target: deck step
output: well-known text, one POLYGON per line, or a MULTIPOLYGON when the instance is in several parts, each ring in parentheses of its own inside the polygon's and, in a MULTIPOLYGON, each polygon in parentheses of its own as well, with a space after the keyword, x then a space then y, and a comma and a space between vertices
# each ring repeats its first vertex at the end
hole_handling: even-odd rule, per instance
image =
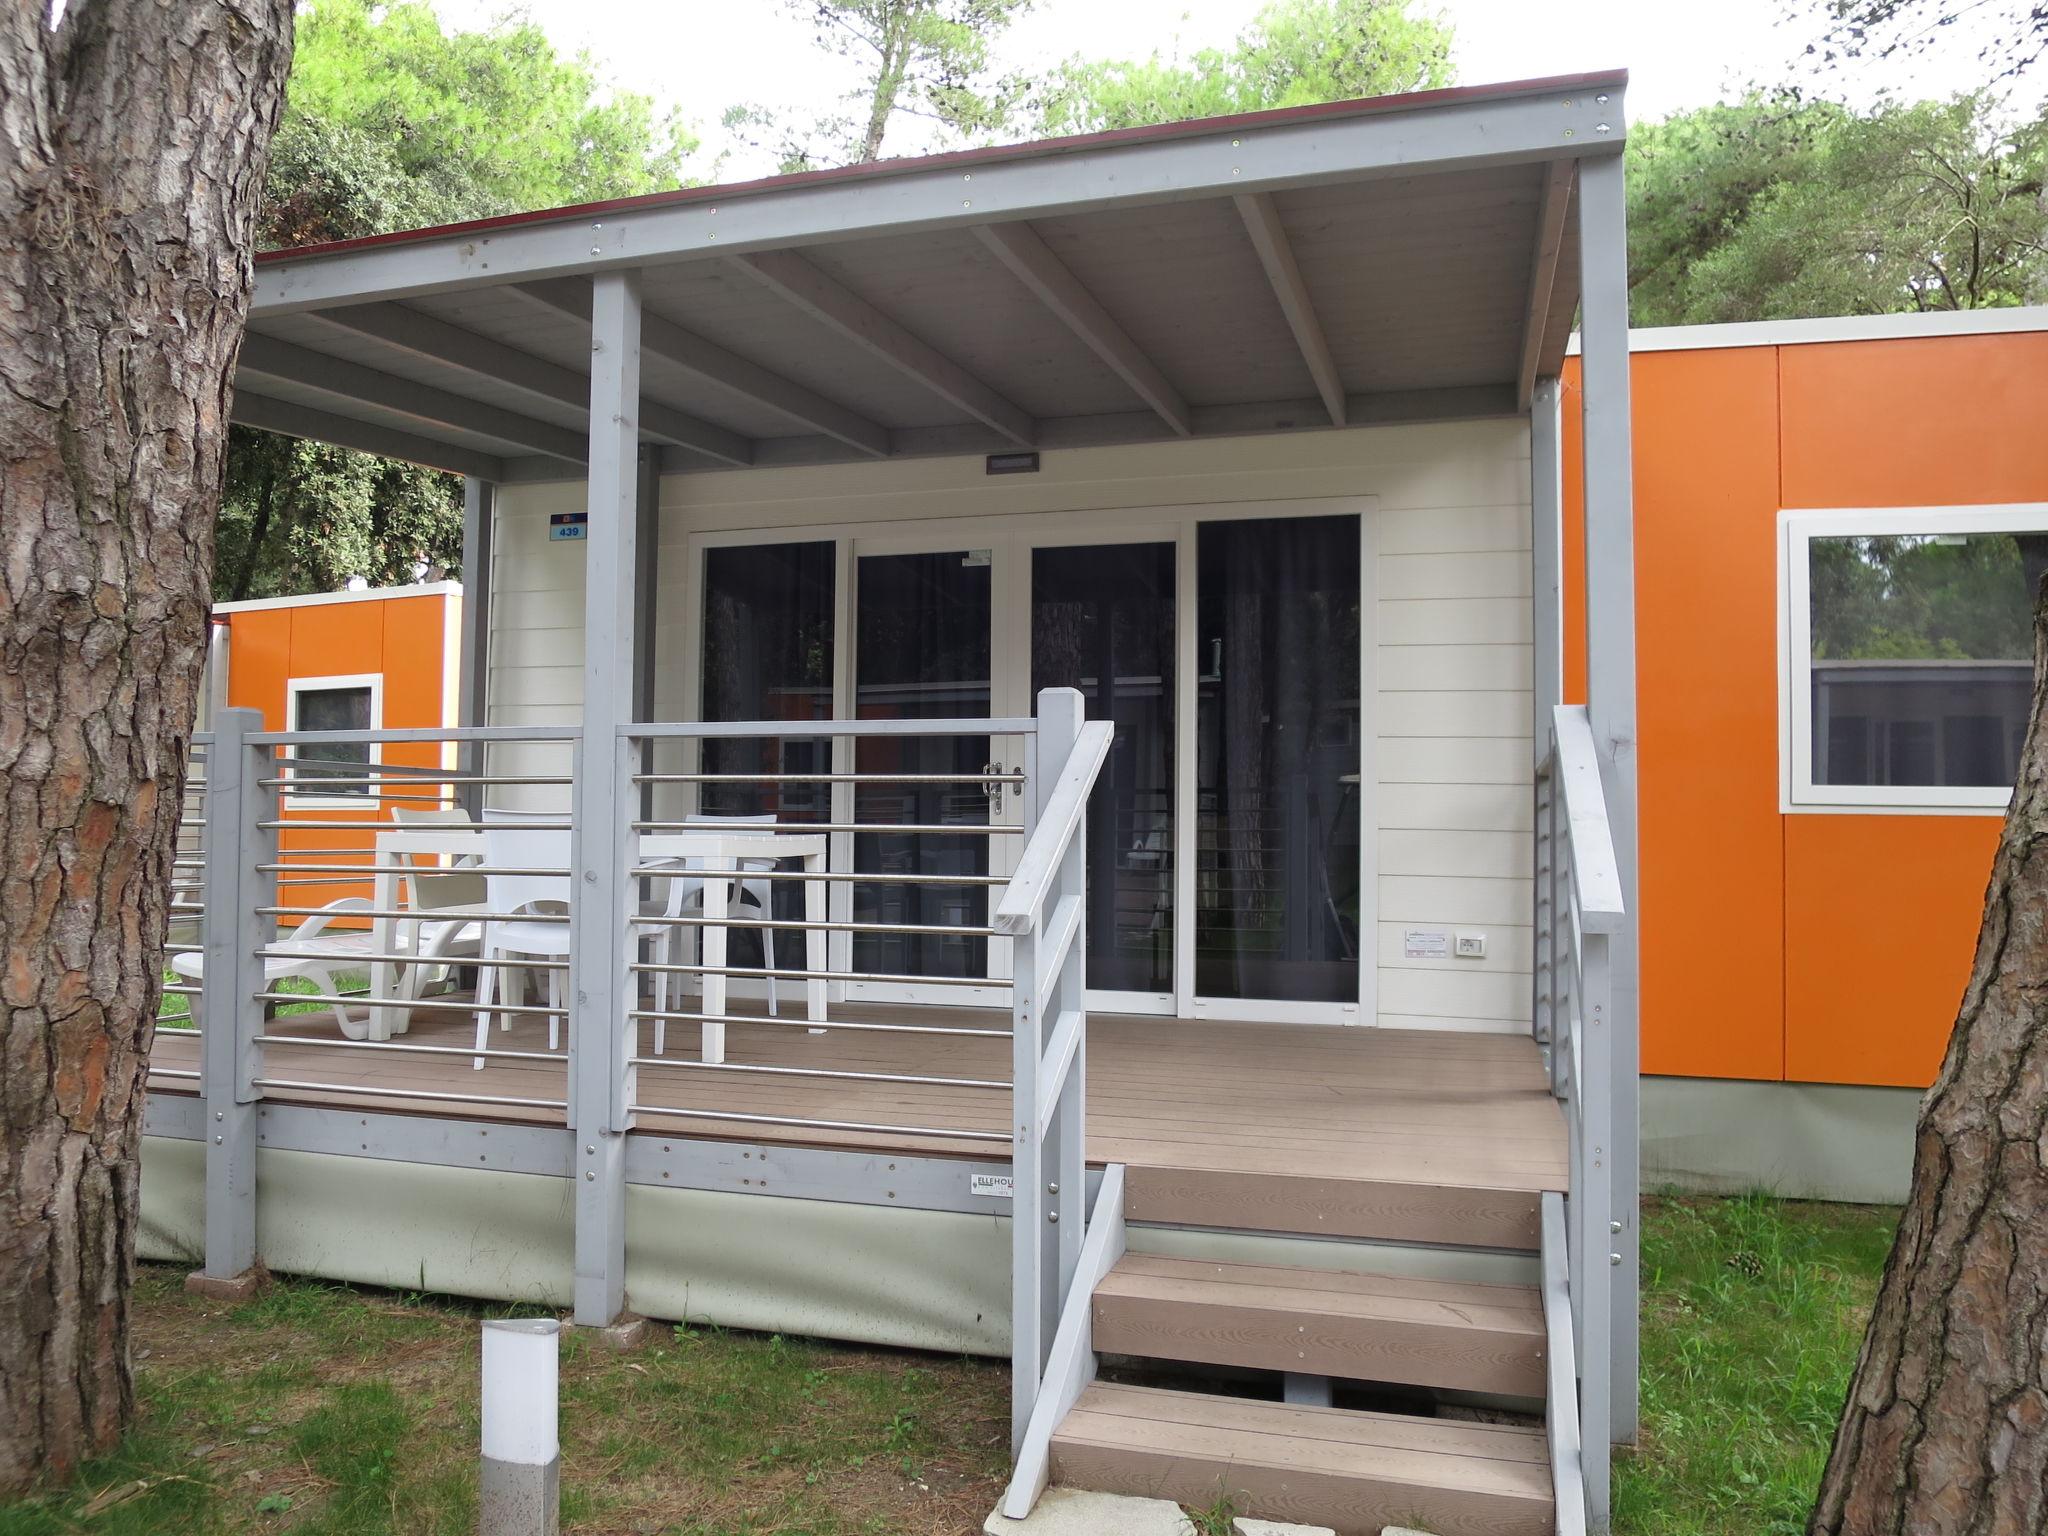
POLYGON ((1540 1196, 1534 1187, 1415 1183, 1235 1170, 1146 1166, 1130 1165, 1126 1193, 1126 1216, 1133 1222, 1531 1251, 1538 1247, 1540 1196))
POLYGON ((1092 1338, 1098 1352, 1531 1397, 1544 1395, 1544 1330, 1540 1299, 1533 1288, 1191 1259, 1133 1252, 1125 1255, 1097 1287, 1093 1299, 1092 1338))
POLYGON ((1063 1486, 1167 1498, 1198 1508, 1229 1498, 1238 1514, 1331 1527, 1342 1536, 1375 1536, 1387 1525, 1407 1525, 1447 1536, 1550 1536, 1553 1513, 1547 1446, 1540 1430, 1271 1403, 1097 1382, 1086 1390, 1052 1439, 1052 1481, 1063 1486))

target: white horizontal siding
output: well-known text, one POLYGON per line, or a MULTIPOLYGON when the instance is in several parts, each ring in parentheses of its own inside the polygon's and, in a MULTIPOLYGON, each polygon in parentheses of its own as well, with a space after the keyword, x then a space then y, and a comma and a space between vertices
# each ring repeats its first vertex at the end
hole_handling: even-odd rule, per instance
MULTIPOLYGON (((1526 1029, 1531 910, 1531 582, 1527 434, 1520 424, 1499 421, 1049 452, 1038 475, 988 478, 978 457, 709 473, 663 479, 654 638, 656 713, 678 715, 687 687, 679 663, 695 616, 682 612, 688 535, 758 529, 859 529, 886 537, 913 536, 920 521, 1169 506, 1214 508, 1291 499, 1369 497, 1373 560, 1367 583, 1372 651, 1367 756, 1377 911, 1372 939, 1381 1025, 1454 1029, 1526 1029), (1480 961, 1409 960, 1401 953, 1404 928, 1485 933, 1488 955, 1480 961)), ((500 493, 490 675, 491 719, 502 724, 573 723, 580 715, 584 545, 547 540, 548 514, 583 509, 582 485, 509 486, 500 493)), ((555 771, 560 749, 534 749, 520 757, 555 771)))

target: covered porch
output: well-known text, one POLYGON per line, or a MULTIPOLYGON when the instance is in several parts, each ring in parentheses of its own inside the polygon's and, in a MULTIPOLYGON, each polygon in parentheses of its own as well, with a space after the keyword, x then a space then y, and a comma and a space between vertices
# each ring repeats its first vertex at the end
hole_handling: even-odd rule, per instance
MULTIPOLYGON (((223 1279, 287 1260, 259 1226, 260 1179, 354 1158, 392 1190, 425 1168, 450 1230, 546 1231, 547 1264, 478 1263, 477 1290, 567 1292, 580 1324, 637 1312, 819 1328, 803 1292, 821 1262, 853 1273, 828 1329, 1012 1354, 1021 1504, 1045 1482, 1057 1428, 1092 1374, 1089 1296, 1124 1246, 1436 1274, 1545 1288, 1557 1377, 1541 1406, 1557 1483, 1604 1511, 1606 1441, 1633 1434, 1635 1207, 1633 616, 1618 74, 1267 114, 672 194, 267 257, 237 378, 237 421, 447 468, 467 477, 460 727, 412 732, 221 712, 194 797, 195 1027, 159 1034, 149 1129, 202 1155, 205 1271, 223 1279), (1559 376, 1575 313, 1583 316, 1587 704, 1564 706, 1559 376), (698 1315, 678 1232, 727 1241, 749 1225, 781 1234, 698 1315), (907 1272, 952 1245, 984 1267, 935 1300, 907 1272), (344 954, 306 986, 291 930, 313 919, 344 954), (489 894, 443 910, 417 893, 460 867, 489 894), (941 1321, 917 1334, 895 1287, 941 1321), (747 1220, 684 1198, 750 1201, 747 1220), (436 852, 405 811, 440 817, 436 852)), ((392 1254, 340 1256, 345 1220, 305 1262, 375 1268, 392 1254)), ((1507 1522, 1549 1517, 1551 1493, 1515 1487, 1507 1522)))

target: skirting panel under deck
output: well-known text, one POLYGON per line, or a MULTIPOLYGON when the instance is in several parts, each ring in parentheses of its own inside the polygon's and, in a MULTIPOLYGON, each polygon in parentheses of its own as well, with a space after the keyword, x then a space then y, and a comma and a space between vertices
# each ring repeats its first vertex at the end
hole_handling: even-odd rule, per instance
MULTIPOLYGON (((999 1356, 1008 1353, 1009 1235, 1007 1217, 634 1185, 628 1188, 627 1296, 631 1309, 659 1319, 814 1335, 854 1342, 999 1356)), ((258 1153, 258 1233, 263 1260, 274 1272, 563 1308, 571 1301, 573 1191, 565 1178, 272 1149, 258 1153)), ((202 1245, 203 1143, 152 1136, 143 1139, 142 1258, 195 1263, 202 1245)))

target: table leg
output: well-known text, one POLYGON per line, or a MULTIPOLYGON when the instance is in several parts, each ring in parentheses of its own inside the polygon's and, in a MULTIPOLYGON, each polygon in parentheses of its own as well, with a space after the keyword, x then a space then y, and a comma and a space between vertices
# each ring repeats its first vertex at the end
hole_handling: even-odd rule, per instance
MULTIPOLYGON (((703 916, 707 920, 701 930, 704 973, 702 994, 704 1014, 723 1017, 727 1010, 727 921, 732 898, 732 883, 723 870, 708 869, 703 872, 703 916)), ((708 1064, 724 1062, 725 1025, 708 1020, 702 1026, 702 1060, 708 1064)))
MULTIPOLYGON (((809 1020, 822 1021, 827 1017, 827 986, 822 974, 827 968, 827 933, 821 928, 814 926, 806 930, 806 967, 812 974, 806 985, 809 1020)), ((825 921, 829 883, 823 880, 805 880, 804 885, 805 914, 807 923, 815 925, 825 921)), ((806 856, 804 862, 807 872, 821 874, 825 871, 826 857, 823 853, 806 856)), ((809 1033, 822 1034, 823 1029, 813 1029, 809 1033)))
MULTIPOLYGON (((391 998, 396 996, 399 968, 392 961, 378 960, 370 965, 369 989, 371 998, 391 998)), ((373 878, 372 905, 380 914, 395 911, 398 895, 398 876, 388 872, 379 872, 373 878)), ((397 954, 398 920, 387 916, 378 916, 372 920, 372 946, 375 953, 384 955, 397 954)), ((388 1040, 391 1033, 389 1014, 395 1010, 367 1006, 367 1039, 388 1040)), ((379 853, 375 857, 380 864, 392 861, 394 856, 379 853)))

